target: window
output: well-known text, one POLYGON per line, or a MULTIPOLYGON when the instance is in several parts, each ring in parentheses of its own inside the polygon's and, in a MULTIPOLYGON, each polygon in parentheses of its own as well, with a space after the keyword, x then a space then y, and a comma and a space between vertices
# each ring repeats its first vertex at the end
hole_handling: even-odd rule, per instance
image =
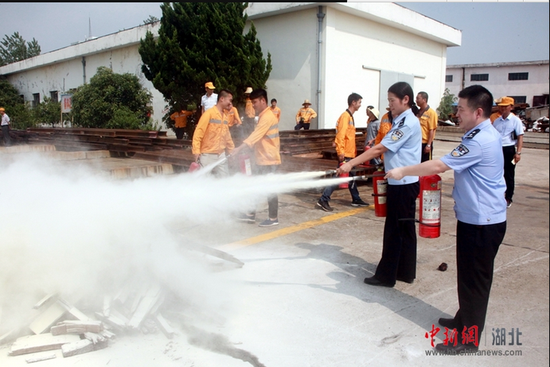
POLYGON ((471 81, 488 81, 489 79, 489 74, 471 74, 471 81))
POLYGON ((528 72, 521 72, 517 73, 509 73, 508 76, 508 80, 528 80, 528 72))
POLYGON ((38 106, 40 103, 40 94, 38 93, 34 93, 33 96, 32 106, 33 108, 38 106))
POLYGON ((521 103, 526 103, 526 96, 510 96, 514 99, 514 103, 516 104, 521 103))
POLYGON ((58 96, 58 91, 50 91, 50 98, 53 102, 57 102, 59 101, 58 96))
POLYGON ((453 82, 453 75, 446 75, 445 80, 445 82, 453 82))

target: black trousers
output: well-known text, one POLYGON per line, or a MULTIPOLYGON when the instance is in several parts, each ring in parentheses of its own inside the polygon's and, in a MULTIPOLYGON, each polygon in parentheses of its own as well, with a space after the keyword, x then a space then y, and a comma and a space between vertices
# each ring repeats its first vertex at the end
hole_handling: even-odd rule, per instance
POLYGON ((433 155, 433 142, 432 145, 430 147, 430 151, 429 153, 425 153, 425 149, 427 145, 427 143, 422 143, 421 154, 421 162, 424 162, 428 160, 431 160, 433 155))
POLYGON ((415 279, 416 275, 417 242, 416 233, 415 219, 416 209, 416 199, 419 193, 419 182, 403 185, 387 185, 387 211, 384 229, 383 248, 382 257, 378 265, 374 276, 379 280, 390 285, 394 285, 397 279, 405 279, 410 280, 415 279))
POLYGON ((511 201, 514 194, 515 180, 515 165, 511 163, 514 158, 516 150, 516 146, 507 146, 503 148, 504 162, 504 178, 506 183, 506 187, 505 198, 511 201))
POLYGON ((309 130, 310 126, 310 123, 305 123, 301 122, 297 124, 296 125, 294 129, 297 130, 301 130, 299 129, 304 128, 304 130, 309 130))
POLYGON ((456 241, 457 271, 458 293, 459 309, 455 316, 455 324, 458 332, 462 333, 463 329, 477 326, 479 338, 484 328, 489 298, 493 277, 494 260, 506 231, 506 222, 490 225, 470 225, 457 220, 456 241))

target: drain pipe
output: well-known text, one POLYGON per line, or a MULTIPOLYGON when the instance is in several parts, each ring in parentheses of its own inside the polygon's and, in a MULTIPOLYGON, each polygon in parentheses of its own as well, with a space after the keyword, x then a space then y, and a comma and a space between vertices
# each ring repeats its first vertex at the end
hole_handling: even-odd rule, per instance
POLYGON ((86 84, 86 60, 84 56, 82 57, 83 73, 83 84, 86 84))
POLYGON ((321 64, 322 56, 321 58, 322 42, 322 31, 323 21, 325 14, 323 11, 323 7, 319 5, 317 14, 318 22, 318 37, 317 58, 318 56, 317 83, 316 103, 318 114, 317 127, 318 129, 320 124, 321 110, 320 104, 321 98, 321 64))

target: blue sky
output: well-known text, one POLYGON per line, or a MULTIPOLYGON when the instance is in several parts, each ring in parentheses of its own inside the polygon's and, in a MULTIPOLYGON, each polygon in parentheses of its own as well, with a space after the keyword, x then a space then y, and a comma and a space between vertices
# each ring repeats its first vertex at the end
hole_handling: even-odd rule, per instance
POLYGON ((462 31, 462 46, 448 48, 447 62, 449 65, 458 64, 549 60, 549 2, 494 2, 399 2, 398 4, 425 15, 462 31))
MULTIPOLYGON (((549 56, 549 26, 548 20, 549 2, 505 2, 497 1, 487 2, 462 2, 398 2, 399 5, 404 6, 458 29, 462 30, 462 46, 448 49, 448 64, 461 64, 497 62, 547 60, 549 56)), ((0 3, 0 38, 18 31, 26 41, 37 40, 44 53, 68 46, 89 36, 89 19, 91 20, 92 36, 102 36, 140 25, 151 15, 161 18, 160 3, 0 3)))

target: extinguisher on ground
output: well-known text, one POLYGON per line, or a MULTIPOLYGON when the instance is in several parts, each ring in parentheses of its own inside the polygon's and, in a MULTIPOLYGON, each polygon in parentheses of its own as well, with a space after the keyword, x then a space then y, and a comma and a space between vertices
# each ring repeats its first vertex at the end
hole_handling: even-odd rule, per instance
POLYGON ((419 209, 419 236, 426 238, 436 238, 440 236, 441 216, 441 177, 438 175, 432 175, 428 176, 422 176, 419 178, 420 182, 419 209))
POLYGON ((381 167, 373 175, 372 179, 373 187, 373 192, 375 208, 375 216, 380 217, 385 217, 387 208, 386 198, 387 188, 387 179, 384 179, 385 173, 381 167))

